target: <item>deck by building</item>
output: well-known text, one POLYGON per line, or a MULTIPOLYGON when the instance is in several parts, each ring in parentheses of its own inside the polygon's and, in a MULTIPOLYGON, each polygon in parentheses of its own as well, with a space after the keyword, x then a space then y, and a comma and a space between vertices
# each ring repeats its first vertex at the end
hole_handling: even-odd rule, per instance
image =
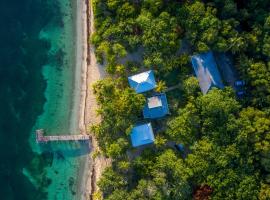
POLYGON ((83 134, 77 135, 60 135, 48 136, 44 136, 44 131, 43 129, 40 129, 36 130, 36 139, 37 143, 41 143, 55 141, 85 141, 90 140, 90 136, 86 135, 81 135, 83 134))

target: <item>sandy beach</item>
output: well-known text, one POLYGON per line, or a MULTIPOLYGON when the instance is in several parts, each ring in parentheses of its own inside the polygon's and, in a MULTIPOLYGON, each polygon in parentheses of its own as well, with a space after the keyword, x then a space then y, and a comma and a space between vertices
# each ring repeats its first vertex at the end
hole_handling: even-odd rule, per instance
MULTIPOLYGON (((94 137, 91 133, 87 132, 87 128, 92 124, 100 123, 100 118, 96 115, 97 105, 95 97, 93 93, 92 86, 95 82, 105 77, 105 73, 104 66, 98 64, 94 53, 94 49, 88 42, 90 38, 94 31, 94 19, 92 6, 90 0, 82 1, 84 0, 78 0, 78 12, 80 12, 77 23, 81 23, 82 29, 77 31, 81 32, 81 42, 77 43, 82 45, 82 58, 77 59, 82 59, 82 63, 81 84, 81 99, 80 104, 79 127, 81 133, 86 134, 90 134, 92 141, 91 148, 91 152, 94 152, 98 150, 97 142, 94 137)), ((92 195, 97 189, 96 181, 100 178, 102 171, 109 163, 106 159, 101 156, 99 156, 93 160, 91 154, 85 164, 85 166, 82 175, 81 199, 92 199, 92 195)))

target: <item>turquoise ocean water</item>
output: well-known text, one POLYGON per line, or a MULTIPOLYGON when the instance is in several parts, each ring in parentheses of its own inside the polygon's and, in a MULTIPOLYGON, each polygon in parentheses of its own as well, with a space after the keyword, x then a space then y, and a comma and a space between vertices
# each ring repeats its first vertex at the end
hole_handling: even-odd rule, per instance
POLYGON ((2 161, 0 165, 0 192, 2 200, 35 200, 43 199, 56 200, 80 199, 80 181, 86 157, 89 151, 88 144, 76 142, 62 142, 39 145, 35 142, 34 132, 38 128, 44 128, 47 135, 64 134, 78 134, 78 116, 79 98, 78 94, 79 83, 75 81, 76 73, 76 9, 76 0, 9 0, 11 1, 0 1, 0 20, 1 24, 0 39, 0 94, 1 100, 0 123, 0 155, 2 161))

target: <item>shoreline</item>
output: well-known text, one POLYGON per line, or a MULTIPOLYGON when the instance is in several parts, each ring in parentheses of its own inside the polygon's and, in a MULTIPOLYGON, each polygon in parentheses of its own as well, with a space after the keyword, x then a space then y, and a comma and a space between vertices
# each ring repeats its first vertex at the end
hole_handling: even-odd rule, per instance
MULTIPOLYGON (((99 80, 105 77, 106 73, 105 72, 104 66, 97 63, 94 51, 94 47, 89 44, 90 38, 94 31, 94 18, 93 13, 92 0, 79 0, 79 7, 77 8, 77 12, 81 12, 80 16, 77 20, 77 23, 82 23, 82 37, 81 41, 82 56, 81 77, 81 84, 79 124, 79 129, 82 134, 89 134, 91 139, 90 143, 91 150, 89 155, 84 164, 79 191, 81 192, 81 199, 92 200, 94 192, 98 189, 96 183, 98 179, 99 179, 104 168, 109 165, 110 162, 102 156, 98 156, 95 158, 92 157, 93 152, 97 152, 99 148, 95 136, 88 132, 89 125, 99 123, 101 118, 96 114, 97 107, 95 96, 93 92, 92 85, 99 80)), ((77 28, 79 27, 77 24, 77 28)))
MULTIPOLYGON (((87 86, 88 74, 88 68, 87 64, 88 54, 88 46, 87 42, 88 38, 87 15, 87 1, 83 0, 77 0, 77 10, 76 29, 77 35, 76 39, 77 43, 76 49, 81 51, 79 54, 77 50, 76 57, 76 64, 80 66, 81 71, 80 76, 80 101, 79 108, 78 125, 78 129, 81 134, 87 134, 86 129, 87 131, 87 126, 85 118, 86 118, 86 104, 88 85, 87 86)), ((89 199, 87 198, 89 191, 88 183, 90 180, 91 174, 90 174, 92 166, 92 160, 90 156, 92 151, 92 148, 82 164, 79 173, 78 186, 77 190, 79 194, 78 194, 77 198, 82 199, 80 200, 89 199)), ((91 147, 91 140, 89 146, 91 147)))

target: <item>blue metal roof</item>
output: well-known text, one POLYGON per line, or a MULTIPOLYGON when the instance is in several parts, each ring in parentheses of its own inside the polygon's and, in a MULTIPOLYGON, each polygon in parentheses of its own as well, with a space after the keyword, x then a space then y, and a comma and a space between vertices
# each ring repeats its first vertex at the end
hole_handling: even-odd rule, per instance
POLYGON ((135 147, 147 144, 153 143, 154 141, 154 137, 153 130, 151 124, 152 123, 145 123, 147 124, 138 125, 133 128, 131 132, 131 138, 132 146, 135 147))
POLYGON ((220 74, 212 52, 210 51, 208 52, 192 56, 191 61, 196 75, 199 81, 199 83, 202 93, 205 94, 212 88, 210 87, 224 88, 220 74))
POLYGON ((184 145, 182 144, 177 144, 177 146, 180 151, 184 151, 184 145))
POLYGON ((159 94, 147 99, 146 105, 144 106, 143 111, 144 118, 152 118, 150 119, 158 118, 162 117, 169 113, 169 110, 166 96, 164 93, 160 93, 162 94, 159 94))
POLYGON ((137 93, 141 93, 154 89, 156 87, 156 83, 153 71, 151 70, 149 71, 148 71, 138 74, 128 77, 128 80, 130 85, 137 93))

